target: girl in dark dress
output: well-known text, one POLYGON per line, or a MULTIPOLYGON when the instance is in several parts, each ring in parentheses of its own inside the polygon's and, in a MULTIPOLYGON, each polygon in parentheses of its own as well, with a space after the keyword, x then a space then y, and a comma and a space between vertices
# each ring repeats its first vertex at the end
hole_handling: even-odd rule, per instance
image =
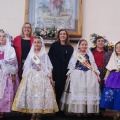
POLYGON ((64 90, 65 82, 67 77, 66 74, 68 70, 67 67, 71 56, 73 52, 73 48, 69 43, 68 38, 68 34, 66 30, 64 29, 62 29, 58 31, 57 41, 52 44, 51 46, 48 54, 52 63, 53 67, 53 79, 55 82, 55 86, 56 98, 58 105, 59 105, 62 94, 64 90))

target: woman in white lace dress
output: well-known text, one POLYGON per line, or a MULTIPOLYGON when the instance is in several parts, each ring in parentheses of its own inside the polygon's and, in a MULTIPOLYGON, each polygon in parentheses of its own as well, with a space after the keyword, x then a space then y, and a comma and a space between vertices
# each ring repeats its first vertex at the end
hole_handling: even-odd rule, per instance
POLYGON ((99 111, 99 90, 99 83, 100 79, 99 76, 99 72, 96 65, 92 54, 90 50, 88 50, 88 44, 86 40, 83 39, 78 42, 76 49, 75 49, 73 54, 68 65, 69 70, 67 74, 68 76, 68 77, 66 81, 66 86, 65 91, 62 96, 61 101, 61 110, 63 110, 67 112, 78 113, 98 113, 99 111), (86 63, 87 63, 90 65, 93 70, 92 70, 78 60, 77 55, 85 56, 83 57, 86 59, 86 63))
POLYGON ((36 37, 34 40, 32 47, 24 64, 23 78, 17 92, 12 108, 13 111, 17 111, 27 113, 32 113, 32 115, 31 120, 39 120, 41 116, 41 114, 49 113, 53 113, 58 111, 58 107, 55 98, 54 91, 52 85, 53 87, 54 81, 53 83, 51 72, 53 67, 52 66, 48 56, 45 50, 45 45, 44 47, 43 39, 40 37, 36 37))

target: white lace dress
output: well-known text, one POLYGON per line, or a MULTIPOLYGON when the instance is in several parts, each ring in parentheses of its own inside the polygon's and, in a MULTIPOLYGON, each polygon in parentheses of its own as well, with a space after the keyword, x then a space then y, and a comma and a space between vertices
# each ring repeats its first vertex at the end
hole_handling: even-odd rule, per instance
POLYGON ((23 78, 21 82, 16 95, 15 98, 12 108, 13 111, 17 111, 27 113, 43 113, 41 114, 49 113, 53 113, 58 111, 58 107, 55 98, 55 96, 53 88, 50 82, 50 78, 44 73, 46 72, 37 67, 37 65, 32 62, 31 61, 32 67, 29 71, 23 78))
MULTIPOLYGON (((65 90, 62 96, 61 101, 61 110, 68 112, 77 113, 98 113, 99 111, 99 102, 100 98, 99 93, 100 93, 98 79, 96 75, 93 71, 89 70, 88 68, 81 64, 80 63, 78 60, 74 65, 74 69, 70 70, 69 84, 66 84, 65 90)), ((95 65, 91 60, 91 65, 95 65)), ((88 57, 89 59, 89 56, 88 57)))

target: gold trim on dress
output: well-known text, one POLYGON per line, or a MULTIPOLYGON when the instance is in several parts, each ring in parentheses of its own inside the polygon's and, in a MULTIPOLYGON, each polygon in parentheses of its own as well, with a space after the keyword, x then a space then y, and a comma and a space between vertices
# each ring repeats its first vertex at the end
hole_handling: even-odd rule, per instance
MULTIPOLYGON (((33 110, 22 108, 16 107, 16 104, 18 97, 19 92, 22 85, 24 81, 24 79, 26 76, 23 78, 22 79, 18 89, 13 103, 12 108, 13 111, 17 111, 25 113, 40 113, 44 114, 49 113, 54 113, 59 111, 55 98, 54 100, 56 108, 52 110, 53 109, 49 110, 41 110, 43 109, 37 110, 33 110)), ((55 94, 53 90, 54 95, 55 97, 55 94)))

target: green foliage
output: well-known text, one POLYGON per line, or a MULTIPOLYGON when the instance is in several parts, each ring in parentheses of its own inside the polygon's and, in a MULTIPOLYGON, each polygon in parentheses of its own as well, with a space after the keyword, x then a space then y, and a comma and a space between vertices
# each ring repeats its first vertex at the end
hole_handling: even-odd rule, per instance
POLYGON ((104 38, 105 41, 104 48, 108 49, 112 51, 113 51, 114 47, 114 44, 113 43, 108 41, 105 36, 102 36, 95 33, 94 33, 90 35, 90 40, 94 45, 90 48, 95 48, 96 47, 95 42, 96 38, 100 36, 104 38))

